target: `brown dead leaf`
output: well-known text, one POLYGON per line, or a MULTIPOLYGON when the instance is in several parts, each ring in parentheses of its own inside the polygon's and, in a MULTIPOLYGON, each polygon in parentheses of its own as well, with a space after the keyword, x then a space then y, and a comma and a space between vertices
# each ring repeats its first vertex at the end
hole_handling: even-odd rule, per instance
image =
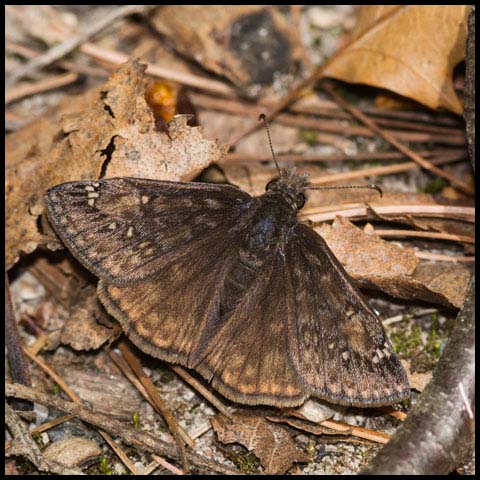
POLYGON ((105 343, 112 343, 122 332, 120 325, 116 322, 110 321, 110 318, 100 303, 96 294, 96 288, 93 286, 88 286, 82 292, 80 300, 71 308, 71 312, 62 329, 60 339, 60 343, 69 345, 76 350, 86 350, 97 349, 105 343))
POLYGON ((341 217, 337 217, 331 226, 325 223, 314 229, 325 239, 332 251, 351 276, 359 282, 360 286, 381 290, 394 297, 420 300, 443 305, 452 308, 461 308, 471 274, 467 268, 461 265, 453 266, 449 263, 447 267, 439 267, 440 264, 429 263, 424 266, 415 255, 413 248, 405 248, 386 241, 380 238, 368 224, 363 231, 341 217))
POLYGON ((416 372, 412 372, 411 367, 411 360, 401 360, 401 362, 404 367, 408 377, 409 381, 410 387, 420 392, 422 392, 432 377, 432 371, 422 373, 416 372))
POLYGON ((222 443, 240 443, 257 456, 265 469, 265 474, 282 474, 289 470, 294 462, 308 462, 308 454, 297 449, 288 431, 283 427, 269 423, 263 416, 247 411, 237 411, 230 419, 220 413, 210 420, 222 443))
POLYGON ((378 276, 392 278, 403 275, 411 275, 419 261, 412 248, 405 248, 383 240, 368 228, 364 232, 342 217, 337 217, 331 226, 324 223, 315 229, 325 240, 336 256, 344 266, 349 274, 355 278, 372 277, 378 276))
POLYGON ((389 90, 419 102, 433 109, 441 107, 448 109, 458 114, 462 113, 463 107, 454 90, 452 78, 454 67, 465 57, 466 27, 466 20, 470 7, 465 5, 367 5, 360 8, 356 27, 352 33, 350 43, 330 60, 324 75, 352 83, 362 83, 389 90))
POLYGON ((184 117, 175 117, 169 127, 169 133, 156 132, 154 117, 145 100, 144 66, 134 60, 120 67, 107 83, 80 96, 66 99, 60 104, 55 114, 47 116, 8 136, 6 142, 6 258, 9 268, 17 261, 21 251, 31 253, 38 244, 45 240, 37 225, 38 217, 44 211, 43 196, 49 187, 68 181, 119 176, 131 176, 169 180, 190 180, 203 168, 221 158, 227 152, 227 146, 203 139, 200 127, 188 127, 184 117))
POLYGON ((431 291, 444 296, 450 304, 457 308, 461 308, 464 302, 466 293, 472 274, 469 268, 461 264, 453 264, 450 262, 422 262, 416 268, 413 274, 413 278, 431 291))
POLYGON ((292 29, 284 17, 270 6, 252 5, 232 5, 227 8, 221 5, 210 5, 206 8, 200 5, 176 5, 162 7, 152 18, 152 23, 159 32, 168 37, 177 50, 196 61, 204 68, 209 69, 217 74, 225 76, 238 86, 243 87, 252 84, 268 84, 273 81, 275 72, 288 73, 301 57, 301 44, 294 29, 292 29))
POLYGON ((102 450, 96 442, 90 439, 79 437, 70 437, 55 442, 48 446, 43 453, 46 459, 50 461, 55 461, 61 464, 70 467, 79 466, 96 459, 102 455, 102 450))

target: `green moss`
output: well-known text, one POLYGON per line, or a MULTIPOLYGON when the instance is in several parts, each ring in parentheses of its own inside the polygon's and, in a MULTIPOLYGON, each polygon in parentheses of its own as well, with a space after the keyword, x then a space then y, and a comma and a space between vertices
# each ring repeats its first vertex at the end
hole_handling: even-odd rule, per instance
POLYGON ((432 194, 441 192, 445 187, 449 184, 447 180, 441 177, 437 177, 429 182, 427 184, 423 189, 424 193, 428 193, 432 194))
POLYGON ((98 468, 101 474, 106 475, 111 475, 114 473, 109 465, 108 459, 104 456, 103 456, 100 461, 98 468))
POLYGON ((134 427, 138 429, 140 425, 140 420, 139 413, 138 411, 134 411, 132 415, 132 422, 134 426, 134 427))
POLYGON ((441 354, 441 347, 447 336, 445 330, 441 328, 438 319, 438 314, 434 313, 431 317, 431 324, 428 330, 424 330, 413 320, 406 319, 401 322, 397 323, 390 335, 395 352, 403 358, 410 360, 412 371, 421 372, 425 372, 433 369, 441 354))
POLYGON ((56 384, 52 387, 52 391, 51 389, 53 395, 58 395, 61 391, 61 387, 57 384, 56 384))
POLYGON ((192 414, 196 412, 200 406, 201 404, 199 403, 194 404, 190 409, 189 412, 192 414))
POLYGON ((247 474, 260 474, 260 462, 258 458, 251 452, 242 453, 238 453, 232 450, 230 450, 225 452, 227 458, 233 462, 242 473, 247 474))

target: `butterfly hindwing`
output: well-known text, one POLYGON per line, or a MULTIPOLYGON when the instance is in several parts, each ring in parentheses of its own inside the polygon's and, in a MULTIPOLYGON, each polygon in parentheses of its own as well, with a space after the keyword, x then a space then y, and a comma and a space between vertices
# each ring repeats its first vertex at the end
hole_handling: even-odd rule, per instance
POLYGON ((223 231, 235 225, 235 208, 252 197, 234 187, 223 185, 174 182, 129 178, 114 178, 105 180, 65 183, 50 189, 45 197, 49 219, 58 234, 73 254, 94 274, 112 284, 120 285, 142 280, 149 277, 160 269, 184 256, 190 254, 213 235, 222 236, 223 231))
POLYGON ((404 370, 397 358, 378 318, 362 297, 350 278, 322 238, 307 226, 298 224, 289 242, 286 254, 286 277, 289 303, 287 324, 289 356, 293 367, 305 389, 315 395, 333 402, 361 406, 387 405, 409 397, 409 386, 404 370))

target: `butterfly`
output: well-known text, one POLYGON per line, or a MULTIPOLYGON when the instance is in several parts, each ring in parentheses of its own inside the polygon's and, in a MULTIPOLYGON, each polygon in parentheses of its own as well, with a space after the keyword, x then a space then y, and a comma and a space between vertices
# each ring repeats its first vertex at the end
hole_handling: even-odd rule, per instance
POLYGON ((365 407, 391 404, 408 398, 410 391, 407 377, 378 318, 320 235, 297 219, 297 213, 304 206, 308 177, 288 169, 279 171, 279 176, 268 184, 263 195, 255 197, 231 185, 196 182, 178 182, 133 178, 116 178, 64 183, 48 190, 45 199, 48 218, 63 243, 84 266, 99 278, 98 295, 106 310, 119 321, 130 340, 147 354, 194 369, 231 401, 250 405, 297 406, 311 395, 333 403, 365 407))

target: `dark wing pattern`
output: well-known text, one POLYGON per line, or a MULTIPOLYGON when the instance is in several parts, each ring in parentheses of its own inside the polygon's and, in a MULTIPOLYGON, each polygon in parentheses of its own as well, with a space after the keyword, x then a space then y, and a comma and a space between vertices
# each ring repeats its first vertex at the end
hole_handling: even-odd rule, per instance
MULTIPOLYGON (((293 406, 302 403, 307 396, 299 386, 286 354, 287 344, 284 318, 286 307, 285 295, 279 295, 278 289, 284 288, 283 276, 284 268, 282 258, 278 253, 274 262, 269 259, 252 277, 242 294, 232 303, 231 283, 242 268, 238 255, 231 255, 237 248, 216 248, 214 256, 185 258, 161 271, 155 281, 142 282, 124 287, 111 286, 101 281, 98 289, 100 298, 110 314, 119 319, 127 335, 142 350, 158 358, 182 364, 199 372, 218 390, 233 401, 249 404, 271 404, 279 406, 293 406)), ((232 237, 230 244, 235 246, 236 242, 232 237)))
POLYGON ((223 185, 174 182, 128 178, 115 178, 105 180, 73 182, 62 184, 52 188, 47 192, 46 201, 48 217, 58 235, 70 250, 83 265, 97 276, 115 285, 121 285, 146 279, 169 264, 173 264, 209 242, 212 237, 221 238, 225 229, 233 228, 237 219, 235 208, 252 198, 248 194, 234 187, 223 185))
POLYGON ((298 224, 287 246, 287 297, 289 301, 287 326, 288 330, 288 349, 293 368, 305 389, 314 395, 337 403, 361 406, 387 405, 408 398, 410 391, 407 378, 403 368, 397 358, 378 318, 361 296, 360 292, 354 287, 350 278, 321 237, 308 227, 298 224))

